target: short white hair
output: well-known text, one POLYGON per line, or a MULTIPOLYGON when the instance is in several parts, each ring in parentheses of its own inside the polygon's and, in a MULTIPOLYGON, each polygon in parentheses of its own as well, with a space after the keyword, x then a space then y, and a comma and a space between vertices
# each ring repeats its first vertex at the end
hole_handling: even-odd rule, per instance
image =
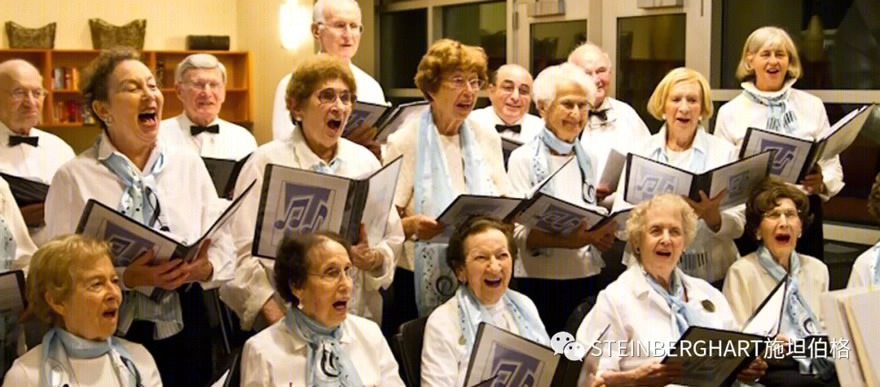
POLYGON ((561 83, 568 81, 576 83, 584 89, 587 93, 587 99, 592 104, 595 98, 596 90, 595 84, 585 72, 578 66, 566 62, 562 64, 548 67, 541 71, 536 78, 533 84, 533 93, 536 107, 541 103, 548 105, 556 99, 557 89, 561 83))
POLYGON ((184 81, 183 76, 186 71, 193 69, 204 69, 208 70, 215 69, 219 69, 221 73, 224 84, 226 83, 227 77, 226 67, 214 56, 209 54, 192 54, 187 57, 177 65, 175 73, 175 83, 181 83, 184 81))
POLYGON ((328 5, 337 5, 341 3, 347 3, 354 4, 358 11, 358 13, 362 15, 362 11, 357 1, 353 0, 316 0, 313 10, 313 22, 316 23, 324 22, 324 12, 328 5))
POLYGON ((609 72, 612 68, 613 64, 610 59, 610 56, 599 46, 594 43, 590 42, 586 42, 576 48, 569 54, 568 58, 568 62, 574 64, 578 58, 585 58, 589 52, 594 52, 600 55, 600 57, 604 57, 608 64, 609 72))

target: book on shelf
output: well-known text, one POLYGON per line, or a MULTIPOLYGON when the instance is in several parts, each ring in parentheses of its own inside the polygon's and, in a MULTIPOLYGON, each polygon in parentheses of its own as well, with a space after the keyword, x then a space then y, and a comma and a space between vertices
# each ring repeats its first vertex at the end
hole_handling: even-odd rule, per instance
POLYGON ((52 82, 53 90, 70 91, 78 90, 78 87, 80 79, 80 68, 72 67, 60 66, 62 67, 55 67, 53 70, 52 82))

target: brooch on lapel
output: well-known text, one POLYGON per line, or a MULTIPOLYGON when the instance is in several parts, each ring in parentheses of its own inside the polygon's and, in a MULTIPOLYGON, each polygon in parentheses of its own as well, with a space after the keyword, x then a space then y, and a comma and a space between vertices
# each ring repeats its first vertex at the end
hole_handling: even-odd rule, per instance
POLYGON ((704 309, 709 312, 712 313, 715 311, 715 306, 710 300, 706 299, 707 300, 703 300, 701 303, 704 309))

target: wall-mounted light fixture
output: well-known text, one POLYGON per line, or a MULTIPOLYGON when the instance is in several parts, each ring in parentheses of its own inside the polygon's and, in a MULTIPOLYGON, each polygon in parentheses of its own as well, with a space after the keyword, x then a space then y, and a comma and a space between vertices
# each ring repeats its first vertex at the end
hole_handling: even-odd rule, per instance
POLYGON ((310 27, 312 20, 312 9, 299 4, 299 0, 287 0, 287 2, 281 5, 279 21, 282 46, 286 49, 291 50, 296 50, 302 45, 311 41, 310 27))

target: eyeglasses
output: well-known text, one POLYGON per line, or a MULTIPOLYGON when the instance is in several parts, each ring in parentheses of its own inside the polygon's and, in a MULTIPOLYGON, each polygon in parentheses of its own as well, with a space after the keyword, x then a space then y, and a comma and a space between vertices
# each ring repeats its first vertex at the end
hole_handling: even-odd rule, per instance
POLYGON ((317 96, 319 100, 322 104, 332 104, 336 102, 337 98, 341 101, 343 105, 348 106, 352 104, 356 101, 356 95, 352 93, 348 90, 338 90, 331 88, 327 88, 321 90, 317 92, 317 96))
POLYGON ((350 279, 353 279, 355 273, 355 269, 353 266, 349 266, 343 269, 337 267, 333 267, 329 268, 323 273, 315 272, 309 272, 310 275, 313 275, 318 277, 325 281, 330 282, 337 284, 342 281, 344 276, 350 279))
POLYGON ((590 107, 589 103, 585 101, 579 102, 568 100, 564 100, 558 104, 568 110, 572 110, 576 109, 582 111, 587 111, 590 107))
POLYGON ((335 31, 341 34, 348 32, 355 34, 361 34, 364 28, 363 25, 356 23, 347 23, 343 21, 338 21, 328 24, 323 23, 325 22, 318 22, 317 25, 323 25, 330 29, 335 31))
POLYGON ((800 212, 792 209, 782 210, 775 209, 764 214, 764 217, 770 220, 775 220, 773 221, 779 220, 784 215, 787 219, 791 219, 799 217, 800 212))
POLYGON ((522 96, 531 96, 531 90, 528 86, 522 85, 517 89, 513 84, 509 84, 505 83, 497 87, 506 93, 511 94, 518 89, 519 94, 522 96))
POLYGON ((216 90, 220 90, 223 85, 222 83, 215 81, 210 81, 206 82, 202 81, 192 82, 193 81, 188 81, 183 84, 189 87, 196 90, 205 90, 209 91, 216 90))
POLYGON ((18 102, 22 101, 30 96, 37 100, 45 98, 48 92, 42 88, 31 89, 21 88, 17 88, 8 92, 8 93, 14 102, 18 102))
POLYGON ((474 90, 480 90, 485 85, 486 81, 479 78, 474 78, 467 80, 462 76, 453 76, 447 80, 454 88, 459 89, 463 89, 468 85, 474 90))

